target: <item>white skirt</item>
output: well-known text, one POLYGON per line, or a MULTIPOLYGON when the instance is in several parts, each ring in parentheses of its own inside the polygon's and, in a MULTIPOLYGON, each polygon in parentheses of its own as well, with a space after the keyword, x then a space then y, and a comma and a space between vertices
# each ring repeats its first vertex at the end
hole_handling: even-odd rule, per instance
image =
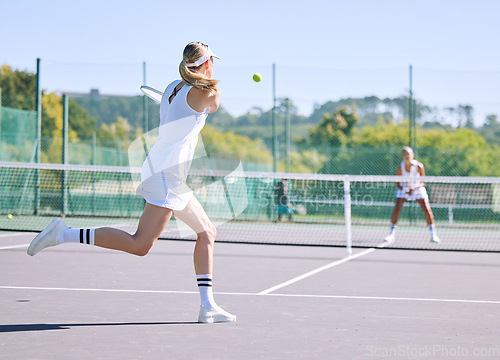
POLYGON ((411 195, 407 193, 406 192, 407 188, 403 188, 402 190, 398 189, 397 188, 396 198, 403 198, 410 201, 413 200, 427 199, 428 197, 427 191, 426 191, 425 187, 421 187, 414 190, 411 195))
POLYGON ((141 172, 141 183, 136 192, 141 196, 149 203, 156 206, 167 208, 173 210, 181 210, 185 208, 193 193, 191 189, 186 185, 186 181, 198 139, 197 135, 178 143, 171 143, 159 137, 144 161, 141 172))
POLYGON ((182 178, 167 171, 161 171, 151 176, 141 183, 136 192, 143 197, 147 202, 153 205, 166 208, 173 210, 183 210, 187 205, 193 193, 182 178))

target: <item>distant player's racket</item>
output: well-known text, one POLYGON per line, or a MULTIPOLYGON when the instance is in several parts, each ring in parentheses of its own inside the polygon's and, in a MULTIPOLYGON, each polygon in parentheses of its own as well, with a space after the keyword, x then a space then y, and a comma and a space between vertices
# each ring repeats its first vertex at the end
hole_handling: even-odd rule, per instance
POLYGON ((144 94, 157 103, 160 104, 163 96, 163 92, 148 86, 144 85, 140 87, 140 89, 144 94))

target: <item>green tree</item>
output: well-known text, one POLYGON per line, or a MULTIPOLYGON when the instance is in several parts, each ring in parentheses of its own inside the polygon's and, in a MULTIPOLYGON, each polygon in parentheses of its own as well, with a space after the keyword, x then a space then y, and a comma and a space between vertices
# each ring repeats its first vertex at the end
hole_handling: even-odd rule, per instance
MULTIPOLYGON (((295 151, 290 152, 290 172, 295 173, 318 173, 328 159, 327 155, 321 153, 316 149, 297 152, 295 151)), ((280 161, 278 164, 278 171, 284 172, 286 168, 286 165, 284 161, 280 161)))
MULTIPOLYGON (((500 167, 497 160, 500 149, 498 145, 489 143, 473 129, 461 128, 454 129, 446 128, 436 128, 425 130, 417 128, 418 134, 417 159, 425 165, 427 175, 440 176, 500 176, 500 167)), ((392 175, 401 160, 401 149, 408 143, 408 121, 404 121, 400 126, 393 123, 371 126, 366 126, 353 134, 352 140, 349 144, 341 146, 332 146, 322 152, 328 155, 328 160, 320 171, 324 173, 340 173, 353 174, 392 175)))
POLYGON ((352 138, 352 144, 364 146, 372 146, 403 145, 408 145, 409 124, 409 120, 403 120, 401 124, 397 124, 392 121, 387 123, 379 122, 379 124, 374 126, 364 126, 361 130, 355 129, 352 138))
MULTIPOLYGON (((57 163, 61 162, 62 156, 63 111, 62 98, 54 93, 42 94, 42 162, 57 163)), ((72 99, 68 99, 68 139, 70 143, 78 143, 83 139, 87 140, 95 130, 95 119, 91 118, 86 111, 77 104, 72 99)))
POLYGON ((309 135, 310 142, 314 144, 321 144, 338 145, 347 143, 356 124, 359 120, 356 111, 345 106, 335 111, 331 114, 324 114, 323 119, 320 124, 311 128, 309 135))
MULTIPOLYGON (((36 74, 25 71, 12 70, 9 65, 3 65, 0 69, 0 87, 2 90, 2 105, 9 107, 20 109, 35 110, 36 90, 36 74)), ((62 98, 58 95, 54 93, 46 93, 42 90, 42 137, 61 136, 62 124, 62 98)), ((86 137, 90 136, 95 130, 95 119, 89 116, 87 111, 78 105, 73 99, 69 99, 69 138, 86 137)))
MULTIPOLYGON (((308 119, 308 123, 315 124, 321 122, 325 113, 331 113, 345 106, 356 108, 359 119, 358 126, 372 126, 377 124, 380 115, 387 119, 396 117, 399 119, 403 116, 408 113, 409 100, 407 96, 403 96, 396 98, 388 98, 382 99, 375 96, 368 96, 363 98, 343 98, 337 101, 328 101, 321 105, 317 105, 308 119)), ((421 118, 424 114, 433 112, 429 107, 417 101, 416 106, 416 114, 417 118, 421 118)))
POLYGON ((13 108, 27 110, 35 110, 36 90, 36 75, 26 71, 13 70, 9 65, 2 65, 0 68, 0 88, 2 91, 2 105, 13 108))
POLYGON ((116 147, 118 141, 123 149, 127 148, 133 140, 142 135, 142 128, 133 128, 129 123, 127 119, 120 116, 119 115, 115 122, 110 124, 101 124, 97 132, 97 138, 100 144, 104 146, 111 147, 116 147))
MULTIPOLYGON (((119 117, 126 118, 132 127, 136 128, 143 127, 143 96, 95 96, 89 95, 87 96, 79 96, 74 98, 75 102, 81 107, 87 111, 90 116, 96 119, 96 126, 99 127, 103 124, 111 125, 119 117)), ((147 104, 149 117, 148 120, 148 128, 151 129, 157 127, 159 122, 159 105, 148 99, 147 104)))
POLYGON ((229 114, 223 106, 219 106, 218 110, 215 113, 211 114, 208 120, 210 124, 219 127, 223 128, 227 128, 233 126, 235 122, 235 118, 230 114, 229 114))
POLYGON ((68 116, 69 128, 76 133, 79 138, 90 138, 96 130, 96 119, 90 116, 88 112, 77 103, 74 98, 69 98, 68 105, 68 116))
POLYGON ((486 118, 484 125, 477 130, 489 143, 495 144, 500 146, 500 122, 496 114, 489 114, 486 118))
MULTIPOLYGON (((63 111, 62 98, 54 93, 42 94, 42 137, 62 137, 63 121, 63 111)), ((83 137, 89 137, 95 129, 95 119, 88 116, 87 112, 80 107, 71 99, 68 100, 68 123, 69 127, 68 132, 69 139, 77 139, 83 137)))
POLYGON ((427 171, 431 174, 435 175, 458 176, 500 176, 500 166, 498 166, 498 155, 500 152, 500 147, 494 144, 490 144, 474 130, 460 128, 453 131, 431 130, 424 133, 419 137, 419 155, 420 161, 424 162, 427 171))
POLYGON ((201 133, 207 154, 210 156, 212 154, 220 154, 224 153, 239 157, 243 161, 268 165, 272 164, 272 158, 271 154, 260 139, 253 140, 245 136, 236 134, 230 131, 226 132, 221 132, 214 127, 209 125, 206 125, 201 133))

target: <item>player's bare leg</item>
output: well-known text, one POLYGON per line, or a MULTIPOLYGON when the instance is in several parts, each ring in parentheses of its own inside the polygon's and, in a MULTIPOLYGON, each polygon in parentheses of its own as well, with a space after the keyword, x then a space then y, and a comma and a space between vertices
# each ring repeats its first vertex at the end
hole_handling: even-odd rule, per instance
POLYGON ((164 229, 170 219, 173 212, 170 209, 159 207, 146 203, 144 211, 139 222, 138 228, 135 234, 130 234, 122 230, 108 227, 98 228, 74 229, 70 228, 59 218, 54 219, 41 233, 34 238, 28 249, 28 254, 32 256, 44 249, 48 247, 55 246, 65 243, 79 243, 98 246, 105 248, 123 251, 134 255, 143 256, 147 254, 164 229))
POLYGON ((100 247, 123 251, 134 255, 143 256, 147 254, 155 242, 159 237, 168 223, 174 211, 167 208, 160 207, 146 203, 145 208, 138 225, 136 233, 132 235, 124 231, 113 228, 99 228, 95 230, 95 245, 100 247))
POLYGON ((426 199, 421 199, 417 200, 417 202, 420 206, 423 212, 428 226, 431 233, 431 242, 438 243, 440 242, 440 240, 436 233, 434 217, 428 198, 424 198, 426 199))
POLYGON ((404 204, 407 200, 403 198, 396 198, 395 204, 391 218, 391 226, 389 234, 384 238, 384 241, 390 243, 394 241, 395 241, 395 235, 397 223, 404 204))
POLYGON ((212 283, 213 257, 213 251, 216 234, 216 230, 198 200, 193 195, 184 210, 174 212, 175 217, 180 220, 190 227, 197 234, 197 238, 193 256, 194 266, 200 294, 201 302, 199 317, 199 322, 207 323, 216 322, 231 322, 236 320, 236 316, 229 313, 224 310, 217 305, 213 297, 212 283))

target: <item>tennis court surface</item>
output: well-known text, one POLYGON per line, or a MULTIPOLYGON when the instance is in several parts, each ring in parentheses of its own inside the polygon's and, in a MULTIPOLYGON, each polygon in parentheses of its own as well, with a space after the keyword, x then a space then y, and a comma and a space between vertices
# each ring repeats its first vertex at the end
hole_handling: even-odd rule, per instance
POLYGON ((217 303, 239 317, 235 324, 197 324, 199 298, 192 263, 193 242, 159 240, 146 257, 137 257, 114 251, 74 244, 47 249, 34 257, 26 256, 26 248, 36 233, 5 232, 0 234, 0 359, 7 359, 266 359, 381 359, 385 358, 428 359, 462 358, 500 359, 500 259, 498 253, 392 250, 374 247, 353 250, 351 257, 347 257, 346 248, 338 248, 219 243, 215 250, 214 289, 217 303))

